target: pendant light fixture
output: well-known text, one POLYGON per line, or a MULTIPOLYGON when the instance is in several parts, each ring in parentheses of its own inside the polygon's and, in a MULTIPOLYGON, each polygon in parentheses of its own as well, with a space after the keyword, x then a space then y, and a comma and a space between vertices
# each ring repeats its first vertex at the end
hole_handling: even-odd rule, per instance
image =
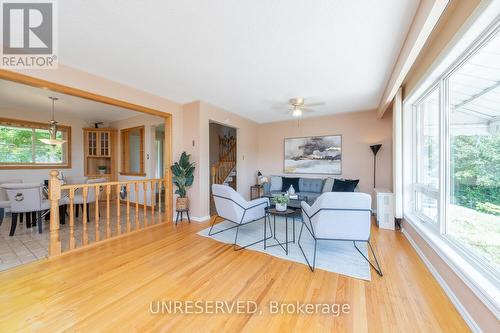
POLYGON ((65 144, 66 140, 57 139, 57 121, 55 121, 54 116, 54 105, 58 98, 50 96, 49 99, 53 100, 52 101, 52 118, 49 122, 48 130, 50 135, 50 139, 41 139, 39 140, 45 144, 52 145, 60 145, 65 144))

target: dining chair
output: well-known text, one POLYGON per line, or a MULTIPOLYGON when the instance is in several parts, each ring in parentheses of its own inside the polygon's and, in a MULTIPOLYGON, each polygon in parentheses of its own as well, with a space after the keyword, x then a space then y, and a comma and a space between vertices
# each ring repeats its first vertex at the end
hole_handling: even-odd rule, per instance
MULTIPOLYGON (((87 191, 86 203, 87 203, 86 207, 87 215, 87 222, 91 221, 90 220, 90 213, 89 204, 96 202, 96 192, 94 187, 89 187, 87 191)), ((74 200, 75 207, 81 207, 83 213, 83 189, 78 189, 75 193, 74 200), (79 192, 78 190, 82 190, 79 192)), ((97 184, 106 182, 106 179, 102 178, 98 178, 96 179, 88 179, 86 184, 97 184)), ((97 193, 97 198, 99 198, 102 191, 102 187, 99 187, 99 193, 97 193)), ((75 216, 78 217, 78 208, 75 213, 75 216)))
MULTIPOLYGON (((85 184, 88 182, 89 178, 85 176, 66 176, 65 179, 65 183, 69 185, 76 185, 85 184)), ((80 209, 83 210, 83 201, 82 196, 83 190, 82 188, 78 188, 75 192, 75 200, 78 195, 81 202, 77 203, 75 201, 75 214, 76 218, 78 218, 80 209)))
POLYGON ((10 179, 12 180, 8 180, 0 181, 0 224, 1 226, 5 215, 5 210, 9 208, 10 208, 10 203, 6 190, 1 186, 4 184, 9 184, 22 183, 22 179, 10 179))
POLYGON ((37 217, 38 232, 42 234, 42 228, 43 224, 41 220, 41 215, 42 211, 50 210, 50 204, 49 200, 43 198, 42 191, 42 185, 39 183, 23 183, 19 184, 4 184, 1 186, 5 189, 9 199, 12 218, 11 226, 9 236, 14 236, 20 214, 27 213, 31 213, 35 212, 37 217))

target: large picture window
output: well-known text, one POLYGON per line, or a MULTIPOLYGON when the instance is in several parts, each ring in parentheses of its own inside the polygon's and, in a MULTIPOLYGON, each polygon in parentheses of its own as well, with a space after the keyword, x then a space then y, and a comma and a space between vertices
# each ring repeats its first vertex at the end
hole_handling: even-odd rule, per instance
POLYGON ((71 136, 70 127, 58 125, 57 139, 67 140, 65 144, 59 145, 48 145, 39 140, 42 139, 49 139, 50 135, 47 126, 47 124, 8 119, 0 119, 0 168, 4 169, 9 168, 13 169, 20 168, 33 168, 70 167, 69 150, 71 143, 71 136))
POLYGON ((433 228, 429 228, 451 244, 470 262, 487 271, 498 280, 500 275, 500 60, 500 28, 497 27, 474 45, 424 94, 412 104, 413 114, 413 146, 412 150, 413 162, 413 181, 411 214, 433 228))

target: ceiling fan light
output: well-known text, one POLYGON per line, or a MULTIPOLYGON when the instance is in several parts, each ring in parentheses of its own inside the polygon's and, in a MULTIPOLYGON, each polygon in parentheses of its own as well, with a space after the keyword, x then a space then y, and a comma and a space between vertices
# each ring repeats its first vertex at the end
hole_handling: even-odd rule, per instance
POLYGON ((294 108, 292 112, 292 116, 295 117, 301 117, 302 115, 302 110, 299 108, 294 108))
POLYGON ((67 142, 65 141, 67 140, 55 139, 38 139, 43 143, 49 145, 61 145, 67 142))

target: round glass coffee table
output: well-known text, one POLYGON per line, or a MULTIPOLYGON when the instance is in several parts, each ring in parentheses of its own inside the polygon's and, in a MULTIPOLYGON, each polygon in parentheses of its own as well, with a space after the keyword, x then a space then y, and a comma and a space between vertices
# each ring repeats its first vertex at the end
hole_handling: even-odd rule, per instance
POLYGON ((274 226, 272 231, 272 235, 277 244, 267 245, 267 229, 264 225, 264 250, 268 247, 280 246, 285 252, 288 256, 288 243, 295 243, 295 215, 296 211, 292 209, 288 209, 285 211, 281 211, 275 210, 277 209, 273 207, 267 209, 267 217, 270 223, 270 217, 273 216, 273 224, 274 226), (280 241, 276 236, 276 216, 283 217, 285 218, 285 242, 280 241), (293 232, 293 240, 291 241, 288 240, 288 226, 289 218, 292 222, 293 232))

